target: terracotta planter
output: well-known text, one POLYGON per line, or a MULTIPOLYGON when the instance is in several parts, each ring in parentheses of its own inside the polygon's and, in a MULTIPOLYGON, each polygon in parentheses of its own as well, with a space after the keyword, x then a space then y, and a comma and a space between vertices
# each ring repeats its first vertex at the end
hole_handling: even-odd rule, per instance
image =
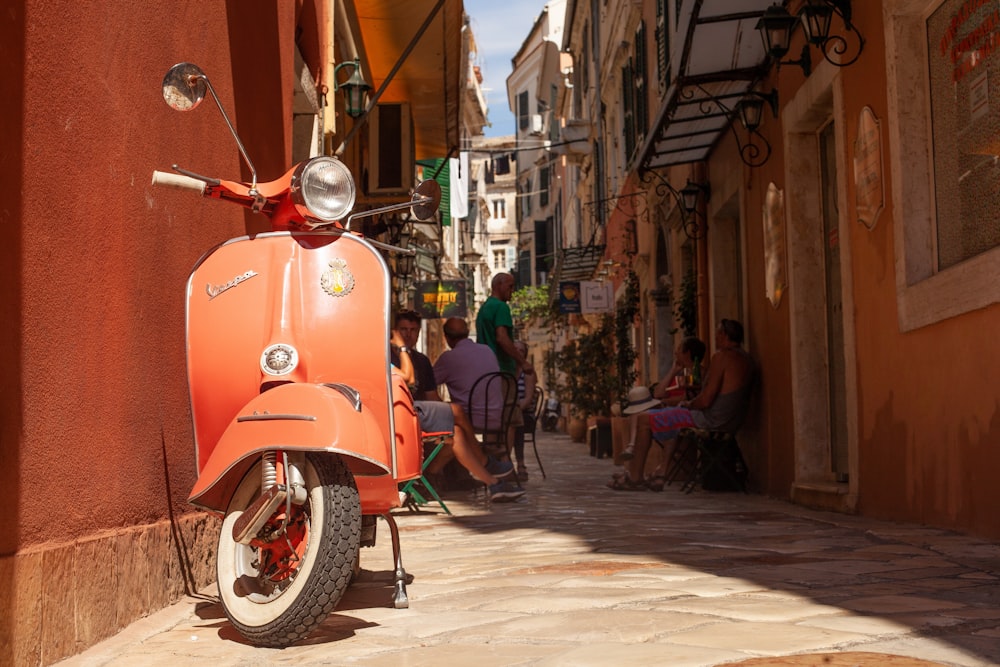
POLYGON ((586 437, 587 424, 584 419, 577 417, 570 417, 567 422, 566 432, 574 442, 584 442, 586 437))

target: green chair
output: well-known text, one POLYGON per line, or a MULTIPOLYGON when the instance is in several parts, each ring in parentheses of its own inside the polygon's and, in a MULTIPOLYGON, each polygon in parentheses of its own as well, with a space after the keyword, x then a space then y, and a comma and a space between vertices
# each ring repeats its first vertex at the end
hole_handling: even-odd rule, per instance
POLYGON ((422 441, 425 452, 429 449, 429 453, 426 453, 421 467, 421 476, 405 483, 400 490, 401 494, 405 494, 404 506, 413 511, 419 511, 419 506, 428 504, 432 501, 425 497, 417 487, 418 483, 442 508, 448 515, 452 514, 431 483, 427 478, 425 473, 430 464, 445 446, 447 438, 452 436, 451 432, 422 433, 422 441))

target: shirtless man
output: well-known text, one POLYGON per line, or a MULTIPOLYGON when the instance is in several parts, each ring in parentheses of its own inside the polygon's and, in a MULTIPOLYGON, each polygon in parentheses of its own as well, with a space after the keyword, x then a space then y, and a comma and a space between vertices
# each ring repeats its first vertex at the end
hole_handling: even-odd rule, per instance
MULTIPOLYGON (((743 326, 735 320, 722 319, 716 332, 716 351, 711 360, 699 394, 689 401, 681 401, 678 406, 648 410, 651 436, 669 453, 679 431, 684 428, 695 428, 719 431, 735 432, 742 424, 753 384, 754 362, 742 348, 743 326)), ((613 479, 610 487, 618 490, 630 490, 643 488, 643 471, 636 462, 645 461, 649 442, 634 442, 634 458, 626 469, 626 476, 613 479)), ((662 489, 662 471, 656 470, 652 483, 662 489)), ((665 456, 663 461, 668 461, 670 456, 665 456)))

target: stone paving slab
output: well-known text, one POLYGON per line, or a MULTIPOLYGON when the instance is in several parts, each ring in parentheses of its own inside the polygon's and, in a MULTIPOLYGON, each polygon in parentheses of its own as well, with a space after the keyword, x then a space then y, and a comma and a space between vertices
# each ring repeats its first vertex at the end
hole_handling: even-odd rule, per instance
POLYGON ((539 447, 550 479, 542 480, 533 467, 527 495, 517 503, 488 505, 482 493, 460 492, 445 495, 454 517, 432 505, 420 512, 398 511, 405 567, 411 576, 409 610, 391 609, 391 550, 387 531, 380 525, 379 545, 362 551, 362 572, 337 609, 306 641, 282 650, 248 646, 230 626, 211 588, 137 622, 116 636, 60 664, 66 667, 334 665, 477 665, 663 665, 668 667, 854 665, 981 667, 1000 664, 1000 545, 942 530, 814 511, 759 496, 731 493, 680 493, 675 484, 661 493, 612 491, 603 485, 614 469, 610 461, 588 457, 586 446, 559 435, 539 434, 539 447))

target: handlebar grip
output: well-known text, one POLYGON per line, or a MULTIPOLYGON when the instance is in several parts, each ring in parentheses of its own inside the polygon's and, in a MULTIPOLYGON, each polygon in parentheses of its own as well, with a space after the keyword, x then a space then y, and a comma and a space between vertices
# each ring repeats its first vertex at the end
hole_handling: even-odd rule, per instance
POLYGON ((166 186, 194 190, 204 195, 206 183, 200 180, 184 175, 154 170, 152 176, 152 185, 157 186, 166 186))

